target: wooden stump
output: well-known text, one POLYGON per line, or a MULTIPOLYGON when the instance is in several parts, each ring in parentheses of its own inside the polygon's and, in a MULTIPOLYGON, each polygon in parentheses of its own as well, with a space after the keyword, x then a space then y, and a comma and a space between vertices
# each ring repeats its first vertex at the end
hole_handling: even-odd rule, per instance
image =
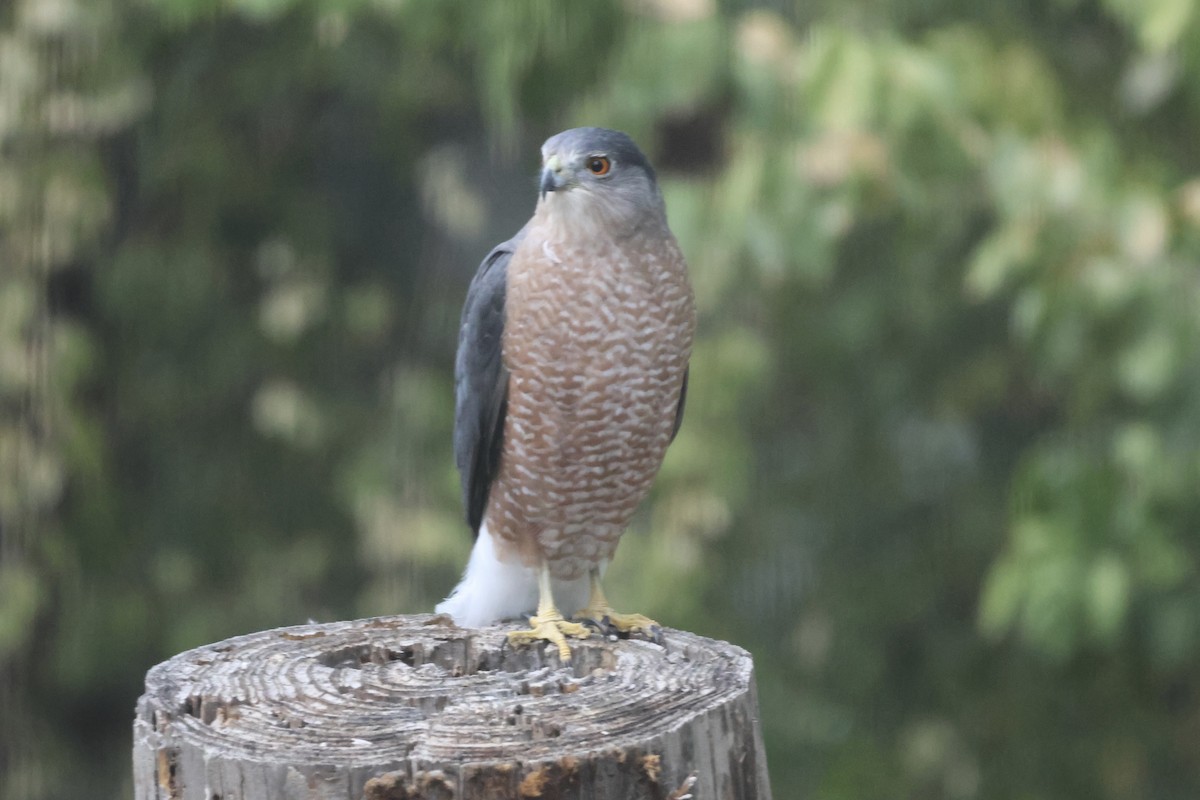
POLYGON ((241 636, 181 654, 149 670, 134 726, 134 773, 137 799, 240 800, 343 798, 378 800, 568 799, 743 800, 770 798, 751 658, 736 646, 677 631, 665 630, 664 645, 635 640, 572 640, 573 662, 563 667, 552 648, 510 648, 503 633, 516 625, 479 630, 459 629, 443 616, 422 615, 299 626, 241 636))

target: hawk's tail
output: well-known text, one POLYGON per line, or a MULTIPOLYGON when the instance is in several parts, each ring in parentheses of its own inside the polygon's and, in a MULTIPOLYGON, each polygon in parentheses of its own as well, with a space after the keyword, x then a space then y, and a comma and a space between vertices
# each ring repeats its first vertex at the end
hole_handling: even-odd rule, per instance
POLYGON ((497 556, 494 542, 485 522, 481 527, 463 577, 450 596, 436 607, 436 612, 450 615, 458 626, 472 628, 485 626, 499 620, 529 612, 537 606, 537 574, 534 568, 524 566, 518 561, 511 563, 502 562, 497 556))

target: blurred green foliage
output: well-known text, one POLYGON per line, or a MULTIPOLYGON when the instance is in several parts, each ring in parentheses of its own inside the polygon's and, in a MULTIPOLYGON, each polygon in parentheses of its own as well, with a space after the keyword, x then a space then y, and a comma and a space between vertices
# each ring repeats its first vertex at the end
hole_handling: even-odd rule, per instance
POLYGON ((478 259, 529 215, 540 139, 574 123, 628 129, 658 164, 673 226, 691 262, 701 316, 687 419, 645 512, 623 542, 610 581, 618 605, 748 647, 755 655, 777 798, 1192 798, 1200 794, 1200 271, 1200 3, 1190 0, 975 3, 960 0, 517 2, 438 0, 22 0, 0 9, 0 797, 54 798, 128 795, 128 726, 144 669, 177 651, 240 632, 300 621, 426 610, 451 587, 468 551, 450 453, 452 358, 459 306, 478 259))

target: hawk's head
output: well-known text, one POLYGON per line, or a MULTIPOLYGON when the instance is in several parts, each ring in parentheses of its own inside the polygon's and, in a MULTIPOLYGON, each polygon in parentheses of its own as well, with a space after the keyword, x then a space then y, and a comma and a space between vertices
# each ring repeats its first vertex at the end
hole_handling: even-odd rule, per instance
POLYGON ((665 221, 664 206, 652 166, 630 137, 620 131, 591 127, 569 129, 548 139, 542 147, 542 162, 539 209, 561 223, 600 224, 617 234, 648 221, 665 221))

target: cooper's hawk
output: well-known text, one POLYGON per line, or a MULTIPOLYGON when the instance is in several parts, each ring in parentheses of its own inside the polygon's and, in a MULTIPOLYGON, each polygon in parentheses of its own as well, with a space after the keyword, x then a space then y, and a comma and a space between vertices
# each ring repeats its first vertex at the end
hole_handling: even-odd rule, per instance
POLYGON ((464 577, 438 611, 450 614, 459 626, 478 627, 538 607, 529 630, 509 634, 515 642, 553 641, 564 661, 571 656, 564 636, 587 637, 587 627, 564 619, 555 600, 568 609, 583 607, 576 617, 623 631, 650 632, 657 624, 642 615, 614 613, 602 591, 599 580, 634 512, 647 493, 682 419, 695 321, 694 303, 685 260, 667 224, 663 200, 651 165, 627 134, 599 128, 577 128, 560 133, 543 144, 540 195, 533 217, 515 237, 491 250, 470 285, 462 316, 456 364, 455 452, 468 520, 477 537, 464 577))

